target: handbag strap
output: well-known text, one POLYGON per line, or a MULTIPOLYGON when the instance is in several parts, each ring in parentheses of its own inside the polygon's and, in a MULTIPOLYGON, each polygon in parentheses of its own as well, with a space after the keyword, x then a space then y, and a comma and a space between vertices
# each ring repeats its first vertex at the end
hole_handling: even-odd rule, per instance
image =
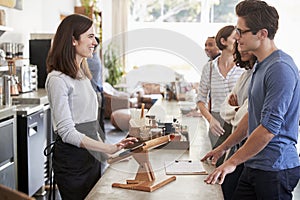
POLYGON ((212 80, 211 82, 212 76, 212 70, 213 64, 211 60, 210 63, 210 72, 209 81, 210 87, 209 102, 208 109, 211 114, 211 84, 212 80))
POLYGON ((212 76, 212 69, 213 65, 212 67, 213 64, 211 60, 210 62, 210 92, 211 90, 211 84, 212 80, 211 82, 212 76))

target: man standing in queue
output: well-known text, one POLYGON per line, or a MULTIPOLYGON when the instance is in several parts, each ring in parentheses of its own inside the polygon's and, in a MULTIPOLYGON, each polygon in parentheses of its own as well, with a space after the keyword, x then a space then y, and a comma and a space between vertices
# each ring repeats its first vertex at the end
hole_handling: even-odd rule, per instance
MULTIPOLYGON (((213 171, 204 181, 209 184, 222 184, 226 175, 234 171, 237 166, 244 162, 245 166, 238 183, 233 199, 282 199, 287 200, 293 197, 292 193, 298 182, 300 177, 299 159, 296 146, 298 138, 298 124, 300 108, 300 81, 298 69, 293 60, 289 55, 277 48, 274 42, 274 38, 278 27, 279 16, 275 8, 260 0, 245 0, 236 5, 236 13, 238 17, 236 29, 236 38, 242 51, 252 51, 257 58, 258 62, 254 70, 251 82, 249 86, 249 96, 248 113, 249 113, 248 128, 249 136, 246 142, 236 153, 220 166, 213 171)), ((244 138, 240 137, 235 142, 237 143, 244 138)), ((248 123, 245 120, 240 123, 248 123)))

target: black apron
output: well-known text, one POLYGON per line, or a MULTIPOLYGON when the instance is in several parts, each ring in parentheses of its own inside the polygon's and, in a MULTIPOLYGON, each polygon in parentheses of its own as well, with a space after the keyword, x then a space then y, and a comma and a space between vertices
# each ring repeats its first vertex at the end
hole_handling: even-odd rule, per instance
MULTIPOLYGON (((63 200, 82 200, 85 198, 101 176, 101 164, 99 159, 100 153, 90 151, 84 148, 79 148, 73 145, 63 142, 59 136, 54 145, 53 159, 53 163, 54 177, 58 187, 61 196, 63 200)), ((85 134, 92 139, 99 140, 97 131, 99 130, 99 124, 97 120, 93 122, 83 123, 75 125, 76 130, 85 134)))

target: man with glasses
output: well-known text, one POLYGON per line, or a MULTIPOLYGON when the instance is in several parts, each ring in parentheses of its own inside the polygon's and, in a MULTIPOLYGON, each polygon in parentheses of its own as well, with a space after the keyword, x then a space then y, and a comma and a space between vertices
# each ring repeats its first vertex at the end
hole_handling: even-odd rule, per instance
POLYGON ((252 32, 254 36, 257 32, 254 32, 250 29, 245 30, 241 30, 240 28, 235 27, 235 30, 238 36, 238 37, 242 37, 242 35, 246 33, 251 32, 252 32))
MULTIPOLYGON (((299 181, 300 175, 299 159, 296 146, 298 138, 298 125, 300 106, 300 81, 298 69, 291 57, 277 48, 274 42, 274 38, 278 27, 278 22, 279 16, 275 8, 263 1, 255 0, 245 0, 236 5, 236 13, 238 17, 236 29, 236 38, 242 51, 252 51, 257 58, 258 62, 255 68, 249 88, 248 120, 248 138, 245 144, 230 158, 205 179, 205 183, 212 184, 218 183, 222 184, 226 175, 234 171, 236 166, 244 162, 245 167, 241 176, 233 199, 292 199, 292 192, 299 181)), ((246 137, 245 131, 240 131, 230 144, 234 145, 246 137)), ((247 123, 245 119, 240 123, 247 123)))

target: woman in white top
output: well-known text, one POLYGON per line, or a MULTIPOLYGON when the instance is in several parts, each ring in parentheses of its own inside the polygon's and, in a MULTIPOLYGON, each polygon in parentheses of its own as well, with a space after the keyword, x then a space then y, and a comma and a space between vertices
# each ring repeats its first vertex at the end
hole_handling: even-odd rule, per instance
POLYGON ((239 48, 237 42, 235 45, 236 51, 235 58, 236 65, 247 70, 240 76, 236 84, 232 90, 232 91, 226 98, 221 107, 222 108, 220 114, 223 119, 228 123, 229 123, 233 126, 232 131, 233 132, 243 117, 248 111, 248 88, 252 75, 254 66, 256 61, 256 57, 250 52, 242 52, 239 48))
POLYGON ((234 86, 237 80, 244 71, 244 70, 236 66, 234 62, 233 54, 234 50, 233 46, 235 42, 234 35, 235 37, 235 31, 234 26, 228 25, 219 30, 216 36, 216 42, 218 47, 222 52, 220 56, 215 59, 204 66, 201 77, 199 89, 199 93, 197 97, 197 105, 203 115, 209 123, 209 136, 212 147, 214 148, 217 141, 220 136, 224 134, 223 123, 224 125, 224 120, 220 116, 220 109, 221 105, 234 86), (211 110, 207 108, 209 98, 211 98, 211 110))
POLYGON ((118 151, 137 140, 134 138, 125 139, 115 145, 103 143, 98 134, 99 126, 97 119, 98 104, 96 94, 93 89, 90 80, 91 76, 87 65, 86 58, 91 57, 97 43, 95 39, 95 32, 92 20, 82 15, 74 14, 66 17, 59 26, 55 35, 47 60, 47 66, 48 74, 45 86, 47 92, 50 105, 54 128, 57 138, 53 148, 53 161, 54 177, 59 189, 62 199, 67 200, 83 200, 101 176, 100 161, 98 160, 99 152, 111 154, 118 151))

